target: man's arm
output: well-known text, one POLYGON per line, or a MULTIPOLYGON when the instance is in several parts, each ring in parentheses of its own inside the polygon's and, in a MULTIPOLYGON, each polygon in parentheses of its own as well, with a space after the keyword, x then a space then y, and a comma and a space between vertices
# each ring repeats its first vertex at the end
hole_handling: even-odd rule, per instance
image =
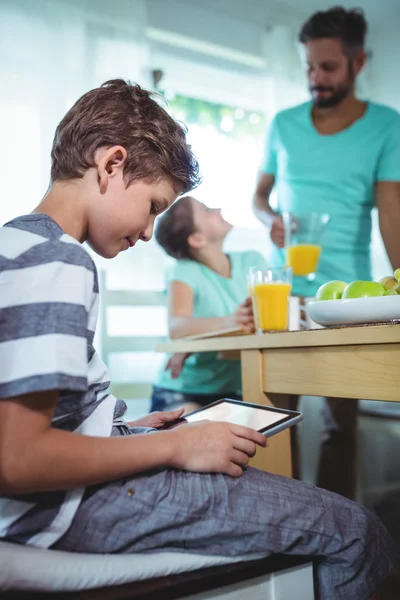
POLYGON ((284 245, 284 230, 282 218, 270 207, 270 195, 275 183, 275 178, 273 175, 262 172, 259 177, 252 203, 254 215, 270 230, 271 238, 275 245, 281 249, 284 245))
POLYGON ((275 183, 275 178, 273 175, 261 172, 258 179, 252 202, 253 211, 256 217, 269 228, 271 227, 273 221, 277 215, 270 206, 269 201, 271 193, 275 183))
POLYGON ((393 268, 396 269, 400 267, 400 182, 392 181, 378 181, 376 185, 376 198, 378 210, 380 230, 388 256, 393 268))

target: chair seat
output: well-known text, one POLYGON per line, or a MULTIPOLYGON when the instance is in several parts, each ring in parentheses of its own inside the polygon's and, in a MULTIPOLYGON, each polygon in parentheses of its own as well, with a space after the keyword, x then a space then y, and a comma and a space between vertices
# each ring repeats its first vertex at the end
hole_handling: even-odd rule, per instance
MULTIPOLYGON (((143 554, 84 554, 42 549, 5 542, 0 542, 0 590, 61 591, 69 591, 118 585, 129 582, 135 582, 178 573, 243 561, 243 557, 224 557, 173 552, 163 552, 143 554)), ((265 555, 256 554, 248 556, 247 561, 265 555)))
POLYGON ((81 600, 149 600, 160 597, 164 600, 171 600, 181 598, 274 573, 311 567, 312 557, 274 555, 269 557, 255 554, 244 557, 218 557, 166 552, 150 554, 108 555, 92 555, 39 549, 0 542, 0 598, 6 600, 72 599, 81 600))

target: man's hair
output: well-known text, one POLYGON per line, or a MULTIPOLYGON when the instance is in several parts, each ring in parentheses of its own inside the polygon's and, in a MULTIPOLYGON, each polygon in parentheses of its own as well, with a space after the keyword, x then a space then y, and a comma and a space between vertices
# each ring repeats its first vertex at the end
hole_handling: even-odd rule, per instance
POLYGON ((184 196, 176 201, 165 213, 158 218, 155 234, 156 240, 168 255, 176 259, 193 259, 188 239, 191 234, 195 232, 195 227, 193 215, 192 196, 184 196))
POLYGON ((124 178, 127 186, 136 180, 157 181, 163 177, 169 177, 182 194, 188 192, 200 183, 198 163, 186 141, 186 130, 178 123, 152 98, 152 94, 139 86, 122 79, 114 79, 107 82, 83 95, 66 114, 56 129, 51 155, 51 181, 81 178, 87 169, 95 166, 95 154, 98 149, 121 145, 127 152, 127 158, 124 167, 124 178))
POLYGON ((365 38, 367 31, 367 23, 362 9, 355 9, 347 10, 342 7, 338 6, 325 11, 319 11, 312 15, 303 25, 300 31, 299 37, 299 41, 304 44, 312 40, 324 38, 332 38, 341 39, 344 52, 349 58, 353 58, 357 52, 364 48, 365 38))

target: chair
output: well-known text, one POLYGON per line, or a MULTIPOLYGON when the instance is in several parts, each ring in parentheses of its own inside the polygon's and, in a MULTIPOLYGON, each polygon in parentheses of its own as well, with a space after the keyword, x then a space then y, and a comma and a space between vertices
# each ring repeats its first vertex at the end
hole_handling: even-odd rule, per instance
POLYGON ((290 600, 294 597, 309 600, 314 599, 313 567, 314 557, 306 557, 275 555, 268 557, 257 555, 235 558, 172 553, 116 555, 92 555, 40 549, 8 543, 0 541, 0 600, 22 599, 27 600, 44 599, 115 600, 119 599, 146 600, 159 598, 163 600, 203 600, 216 597, 220 600, 278 600, 290 600))

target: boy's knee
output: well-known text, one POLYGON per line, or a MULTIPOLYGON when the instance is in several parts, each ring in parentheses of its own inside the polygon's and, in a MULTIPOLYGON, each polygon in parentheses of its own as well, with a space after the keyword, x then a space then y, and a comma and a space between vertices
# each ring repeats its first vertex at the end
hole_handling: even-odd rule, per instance
POLYGON ((356 529, 359 528, 359 534, 366 554, 372 553, 373 555, 380 554, 394 557, 394 543, 385 526, 381 520, 371 511, 359 505, 354 504, 355 510, 354 518, 355 520, 354 525, 356 529))

